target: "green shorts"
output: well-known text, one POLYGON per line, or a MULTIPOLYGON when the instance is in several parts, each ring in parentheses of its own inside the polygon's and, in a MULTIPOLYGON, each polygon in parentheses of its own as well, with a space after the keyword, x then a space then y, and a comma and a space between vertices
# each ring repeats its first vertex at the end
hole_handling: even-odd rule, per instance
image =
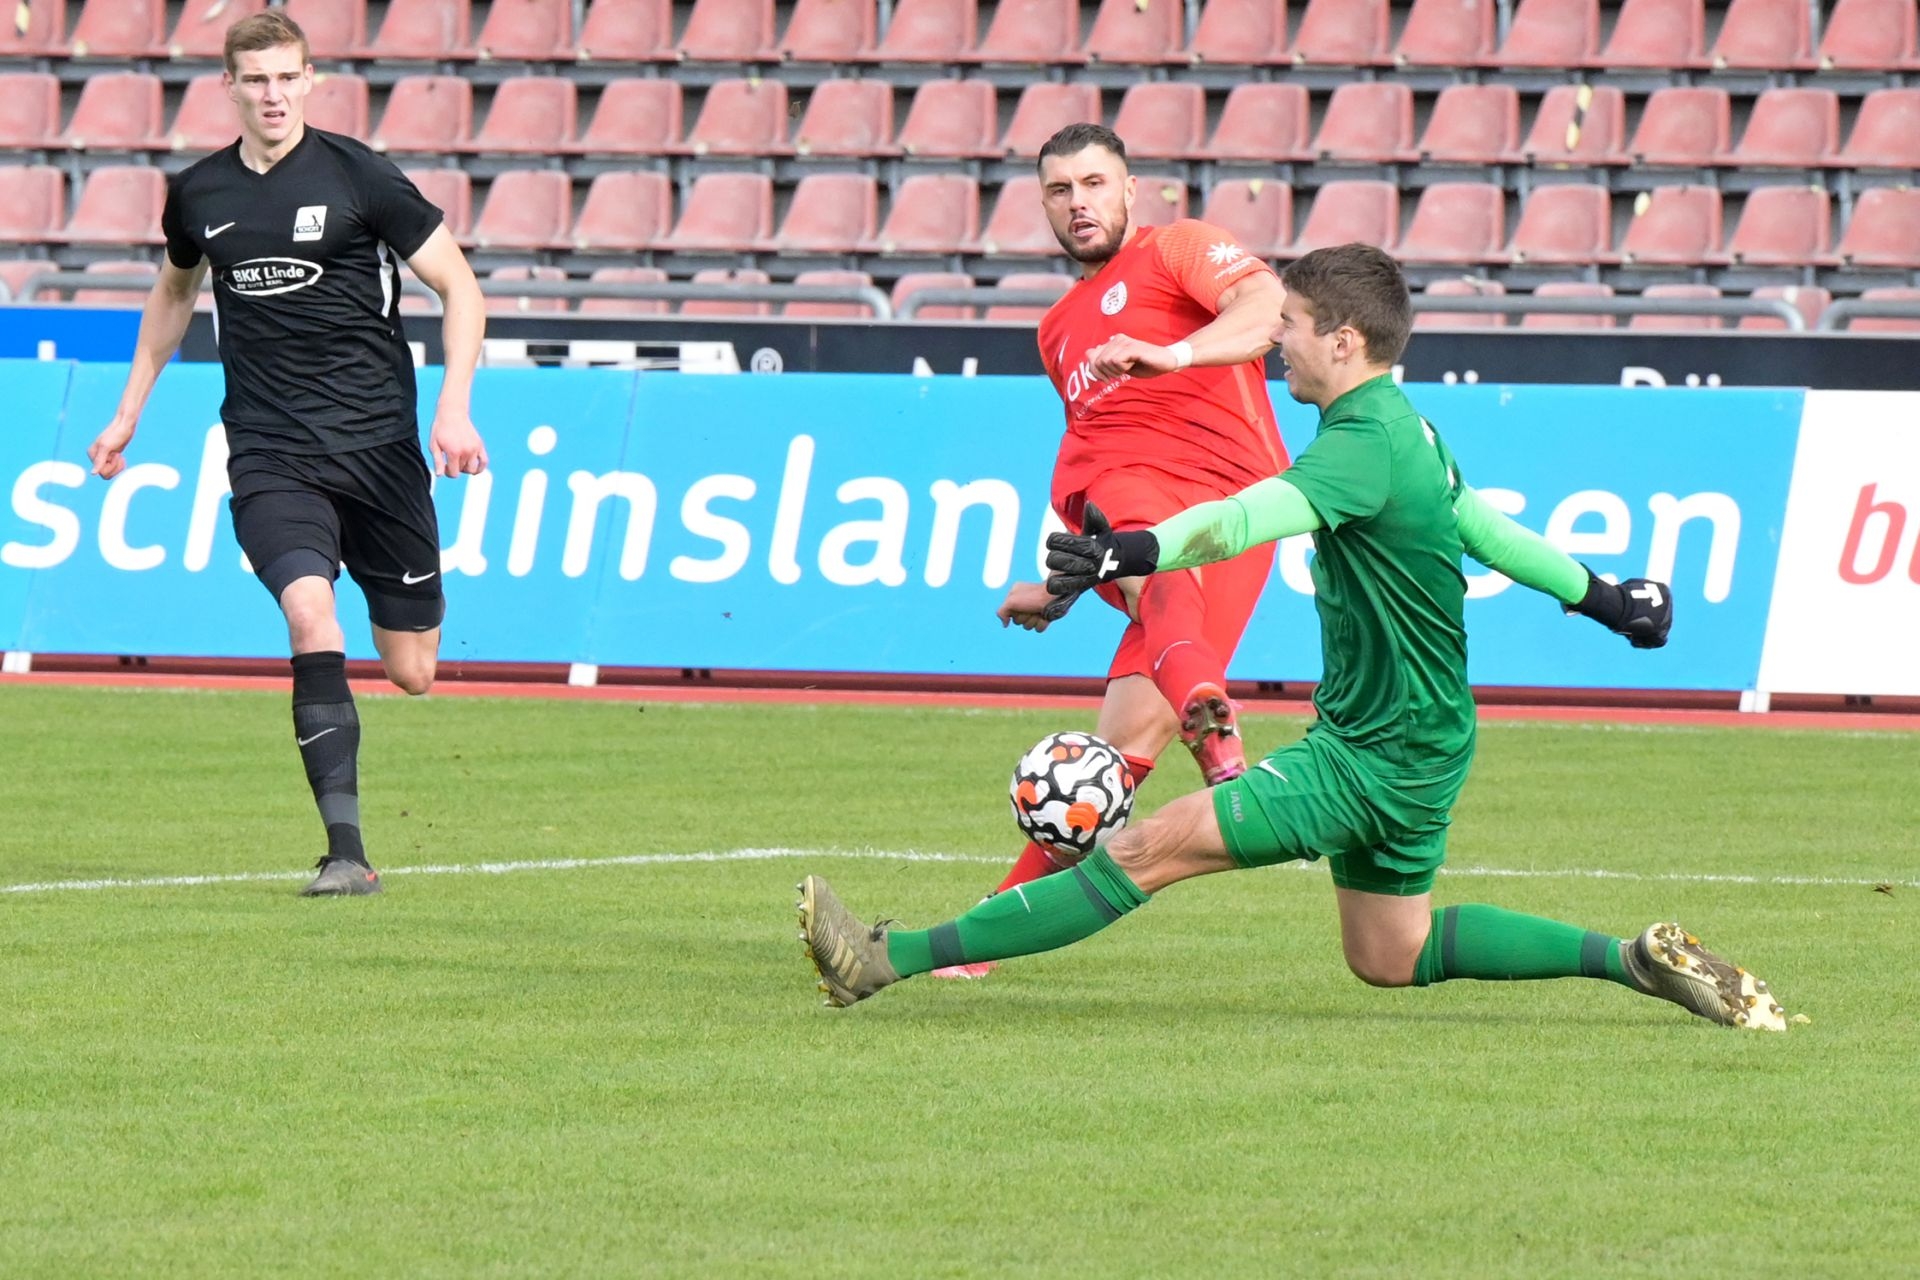
POLYGON ((1444 858, 1450 812, 1468 773, 1470 751, 1455 767, 1421 780, 1383 779, 1368 768, 1365 756, 1326 732, 1310 732, 1304 738, 1268 755, 1238 778, 1213 788, 1215 810, 1227 851, 1241 867, 1265 866, 1292 860, 1327 858, 1336 886, 1373 893, 1408 897, 1428 892, 1444 858))

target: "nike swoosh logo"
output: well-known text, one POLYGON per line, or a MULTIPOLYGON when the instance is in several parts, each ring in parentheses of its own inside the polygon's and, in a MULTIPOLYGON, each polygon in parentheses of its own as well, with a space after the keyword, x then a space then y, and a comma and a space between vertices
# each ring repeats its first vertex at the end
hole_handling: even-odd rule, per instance
POLYGON ((416 576, 408 572, 402 573, 401 580, 404 585, 414 585, 428 580, 437 575, 436 571, 416 576))
POLYGON ((303 747, 335 731, 340 726, 333 726, 322 730, 311 736, 306 738, 297 738, 297 746, 303 747))
POLYGON ((1272 765, 1269 761, 1262 760, 1258 767, 1265 770, 1284 781, 1290 781, 1285 774, 1272 765))
POLYGON ((206 227, 204 231, 204 238, 209 239, 214 238, 236 224, 233 220, 217 228, 211 227, 206 227))

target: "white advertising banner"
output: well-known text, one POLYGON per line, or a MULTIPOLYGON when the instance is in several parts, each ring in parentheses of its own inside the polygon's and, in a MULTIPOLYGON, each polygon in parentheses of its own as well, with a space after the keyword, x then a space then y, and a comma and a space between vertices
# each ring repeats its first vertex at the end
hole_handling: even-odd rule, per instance
POLYGON ((1760 690, 1787 693, 1920 695, 1920 394, 1905 392, 1813 392, 1808 393, 1788 500, 1759 681, 1760 690))

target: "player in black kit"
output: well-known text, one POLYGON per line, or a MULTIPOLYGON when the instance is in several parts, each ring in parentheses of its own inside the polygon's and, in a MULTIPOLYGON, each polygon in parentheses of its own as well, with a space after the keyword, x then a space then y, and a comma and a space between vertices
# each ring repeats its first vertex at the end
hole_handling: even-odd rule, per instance
POLYGON ((234 525, 238 542, 287 618, 292 656, 294 733, 328 839, 308 897, 374 893, 381 887, 362 846, 357 797, 358 716, 345 674, 344 635, 336 618, 333 585, 342 562, 367 597, 374 641, 389 679, 410 694, 425 694, 434 680, 444 607, 431 473, 418 444, 415 378, 398 311, 400 259, 444 301, 445 376, 428 444, 439 474, 450 478, 485 470, 486 450, 470 419, 468 396, 484 330, 484 302, 470 268, 437 209, 391 163, 358 141, 304 126, 303 106, 314 79, 305 35, 278 8, 233 23, 225 42, 225 83, 239 111, 241 137, 170 179, 163 217, 167 255, 144 310, 127 384, 114 418, 88 449, 95 474, 109 480, 125 467, 124 454, 157 376, 179 347, 205 271, 213 272, 234 525))

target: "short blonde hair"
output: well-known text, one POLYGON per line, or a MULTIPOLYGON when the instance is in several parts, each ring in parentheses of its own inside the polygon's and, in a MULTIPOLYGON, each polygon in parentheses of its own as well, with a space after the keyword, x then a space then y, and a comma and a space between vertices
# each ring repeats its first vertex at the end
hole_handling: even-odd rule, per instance
POLYGON ((303 65, 311 61, 307 38, 299 25, 278 9, 269 9, 236 21, 227 30, 224 46, 224 65, 229 74, 235 73, 237 54, 293 45, 299 46, 303 65))

